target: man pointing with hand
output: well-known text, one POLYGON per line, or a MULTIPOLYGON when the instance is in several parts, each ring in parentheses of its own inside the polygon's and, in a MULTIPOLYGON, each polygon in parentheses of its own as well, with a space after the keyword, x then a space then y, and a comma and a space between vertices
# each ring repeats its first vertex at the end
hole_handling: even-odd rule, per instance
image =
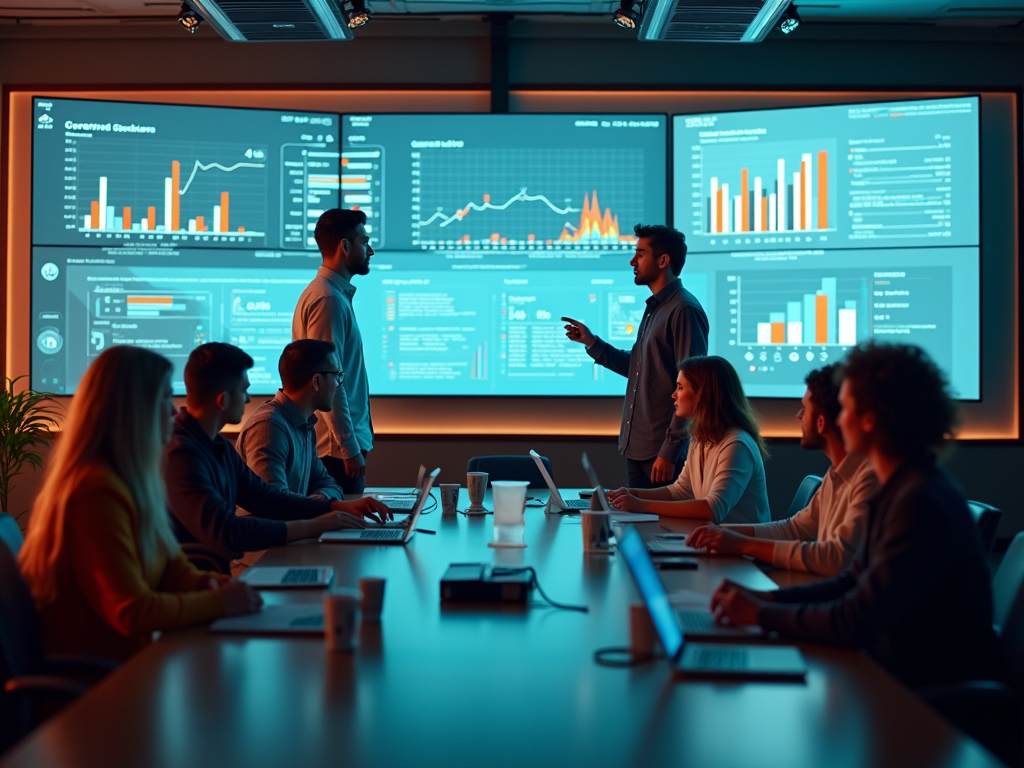
POLYGON ((599 364, 628 378, 618 448, 627 460, 628 487, 651 488, 666 485, 677 476, 685 459, 687 441, 685 420, 675 416, 671 397, 676 385, 677 363, 688 357, 708 354, 708 319, 698 300, 683 287, 679 276, 685 264, 686 246, 682 232, 663 225, 637 225, 633 231, 638 239, 635 252, 629 263, 633 267, 635 284, 647 286, 651 292, 631 351, 616 349, 595 335, 580 321, 563 316, 567 338, 586 345, 588 354, 599 364))

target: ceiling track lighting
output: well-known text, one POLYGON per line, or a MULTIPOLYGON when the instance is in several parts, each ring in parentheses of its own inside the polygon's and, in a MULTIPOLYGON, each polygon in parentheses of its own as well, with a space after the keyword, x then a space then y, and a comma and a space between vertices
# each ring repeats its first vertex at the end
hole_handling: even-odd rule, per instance
POLYGON ((635 0, 620 0, 620 4, 613 17, 614 23, 622 28, 634 30, 638 27, 641 15, 641 8, 640 3, 635 0))
POLYGON ((371 21, 372 15, 366 5, 365 0, 348 0, 347 6, 346 18, 347 24, 350 29, 355 29, 363 26, 371 21))
POLYGON ((191 34, 194 34, 201 24, 203 20, 187 3, 182 1, 177 19, 180 25, 191 34))
POLYGON ((801 25, 802 21, 798 13, 795 5, 790 5, 781 18, 778 26, 780 31, 784 34, 790 34, 795 31, 801 25))

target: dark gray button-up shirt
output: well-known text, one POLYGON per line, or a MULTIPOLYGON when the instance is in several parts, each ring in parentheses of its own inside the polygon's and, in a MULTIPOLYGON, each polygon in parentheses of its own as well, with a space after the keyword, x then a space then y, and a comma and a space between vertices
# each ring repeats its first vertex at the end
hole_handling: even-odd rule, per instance
POLYGON ((660 457, 673 463, 677 461, 686 442, 685 420, 675 416, 671 395, 676 385, 677 363, 687 357, 707 354, 709 322, 703 308, 695 297, 682 287, 681 280, 676 279, 658 293, 647 299, 645 311, 638 330, 636 342, 629 352, 612 347, 600 338, 587 350, 595 362, 628 378, 618 448, 625 457, 639 461, 660 457))

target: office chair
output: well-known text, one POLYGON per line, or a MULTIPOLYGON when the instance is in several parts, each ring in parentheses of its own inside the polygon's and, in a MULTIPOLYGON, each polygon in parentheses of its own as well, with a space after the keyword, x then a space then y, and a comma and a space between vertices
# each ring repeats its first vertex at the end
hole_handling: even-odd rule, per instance
POLYGON ((991 554, 994 545, 996 533, 1002 514, 1001 510, 981 502, 969 500, 967 503, 981 535, 985 555, 991 554))
POLYGON ((1024 744, 1020 727, 1024 712, 1024 531, 1015 536, 993 581, 993 619, 1008 679, 1006 683, 990 681, 970 681, 932 687, 919 691, 923 698, 955 725, 970 735, 1010 766, 1021 766, 1024 762, 1024 744))
POLYGON ((815 475, 807 475, 801 482, 790 505, 788 512, 787 517, 791 517, 801 510, 807 507, 811 500, 822 484, 823 478, 815 475))
POLYGON ((0 512, 0 538, 7 546, 16 559, 24 542, 24 538, 16 522, 12 516, 4 512, 0 512))
MULTIPOLYGON (((467 472, 487 472, 489 476, 488 481, 512 480, 529 481, 529 487, 547 487, 545 482, 533 459, 528 455, 494 455, 490 456, 480 456, 471 458, 467 468, 467 472)), ((548 457, 541 457, 546 469, 553 479, 552 465, 548 457)))
POLYGON ((78 655, 63 655, 43 656, 40 626, 33 599, 21 575, 14 557, 6 546, 0 546, 0 681, 3 685, 3 693, 0 697, 0 751, 9 746, 50 714, 86 691, 93 683, 118 666, 119 662, 105 657, 78 655))

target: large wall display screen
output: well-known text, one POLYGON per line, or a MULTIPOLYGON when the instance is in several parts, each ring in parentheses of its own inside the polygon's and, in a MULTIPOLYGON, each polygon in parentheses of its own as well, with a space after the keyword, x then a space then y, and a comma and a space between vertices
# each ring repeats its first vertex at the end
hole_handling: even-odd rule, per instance
MULTIPOLYGON (((368 276, 357 278, 356 311, 362 331, 372 391, 378 395, 622 395, 624 379, 594 364, 581 345, 566 340, 560 316, 576 317, 614 345, 628 349, 634 341, 649 291, 634 284, 629 262, 635 247, 634 224, 664 222, 667 211, 667 120, 665 115, 344 115, 341 179, 343 206, 365 210, 374 251, 368 276)), ((702 298, 710 287, 696 274, 687 286, 702 298)))
POLYGON ((706 282, 712 353, 723 355, 739 369, 747 394, 764 397, 800 397, 805 374, 814 367, 839 360, 852 345, 871 337, 923 346, 945 370, 959 399, 980 398, 979 191, 979 98, 956 98, 675 116, 674 121, 674 222, 687 235, 690 252, 684 276, 698 272, 706 282))
POLYGON ((271 392, 277 385, 277 360, 281 347, 290 340, 291 316, 297 297, 319 263, 312 230, 322 210, 338 206, 340 140, 338 115, 300 112, 39 98, 33 104, 32 329, 32 385, 59 393, 72 393, 91 359, 114 344, 137 344, 165 354, 175 363, 175 390, 184 392, 181 372, 189 351, 205 341, 229 341, 247 350, 257 362, 252 374, 254 392, 271 392))

